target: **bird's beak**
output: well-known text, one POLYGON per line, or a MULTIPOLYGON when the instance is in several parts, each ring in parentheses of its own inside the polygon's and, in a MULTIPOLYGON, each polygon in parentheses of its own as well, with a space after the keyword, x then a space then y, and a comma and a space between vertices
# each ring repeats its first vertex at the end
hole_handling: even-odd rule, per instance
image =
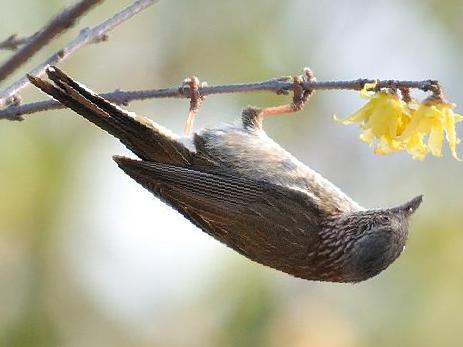
POLYGON ((420 195, 416 197, 409 201, 404 204, 394 208, 393 210, 403 211, 402 212, 408 217, 412 215, 418 208, 422 202, 423 200, 423 195, 420 195))

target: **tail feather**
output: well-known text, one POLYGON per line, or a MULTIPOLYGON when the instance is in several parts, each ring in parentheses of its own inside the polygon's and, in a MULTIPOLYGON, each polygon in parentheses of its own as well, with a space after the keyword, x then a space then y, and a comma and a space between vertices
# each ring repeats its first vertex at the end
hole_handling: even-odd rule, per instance
POLYGON ((144 118, 136 116, 111 103, 91 90, 73 80, 63 72, 55 67, 51 67, 46 70, 49 77, 55 85, 36 77, 29 75, 28 77, 32 84, 84 117, 88 120, 117 138, 128 148, 141 159, 182 166, 190 165, 194 159, 194 153, 177 140, 176 136, 155 123, 144 118))

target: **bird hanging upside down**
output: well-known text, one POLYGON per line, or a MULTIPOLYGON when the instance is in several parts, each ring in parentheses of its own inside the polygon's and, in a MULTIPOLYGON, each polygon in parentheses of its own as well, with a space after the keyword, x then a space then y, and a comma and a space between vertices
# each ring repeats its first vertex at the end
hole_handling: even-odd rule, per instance
MULTIPOLYGON (((69 77, 55 67, 50 67, 47 72, 54 84, 29 75, 32 84, 117 138, 140 159, 135 159, 119 156, 112 157, 122 170, 161 200, 175 209, 200 229, 253 261, 304 279, 337 282, 358 282, 373 277, 386 268, 401 254, 407 239, 409 219, 422 202, 421 195, 398 207, 381 209, 366 209, 360 206, 324 177, 300 162, 268 137, 262 129, 264 115, 298 111, 311 93, 299 89, 292 104, 264 109, 249 107, 244 109, 239 123, 214 129, 205 129, 186 138, 177 136, 149 119, 132 114, 111 103, 69 77)), ((301 81, 295 78, 295 84, 301 81)))

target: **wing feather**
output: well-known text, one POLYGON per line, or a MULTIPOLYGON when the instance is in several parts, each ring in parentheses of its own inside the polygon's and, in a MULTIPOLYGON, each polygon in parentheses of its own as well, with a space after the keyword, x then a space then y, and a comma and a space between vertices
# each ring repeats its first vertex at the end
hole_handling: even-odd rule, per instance
POLYGON ((309 196, 299 191, 264 182, 256 181, 234 176, 203 172, 187 168, 158 163, 142 161, 121 157, 114 158, 122 170, 162 200, 177 210, 193 223, 207 233, 243 254, 261 263, 282 269, 294 265, 294 258, 302 259, 306 257, 310 239, 317 236, 316 232, 319 228, 320 217, 309 196))
POLYGON ((159 125, 144 117, 136 116, 111 103, 88 88, 76 82, 56 67, 50 67, 47 71, 49 78, 53 81, 54 85, 37 77, 28 75, 29 79, 33 84, 52 97, 73 110, 88 120, 117 138, 141 159, 168 163, 180 166, 186 166, 200 159, 179 141, 175 135, 159 125))

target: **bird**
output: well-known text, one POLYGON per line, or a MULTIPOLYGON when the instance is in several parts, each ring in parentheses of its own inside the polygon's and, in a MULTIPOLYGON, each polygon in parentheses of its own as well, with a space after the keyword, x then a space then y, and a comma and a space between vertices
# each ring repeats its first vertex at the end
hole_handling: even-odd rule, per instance
POLYGON ((50 82, 39 77, 28 76, 32 84, 122 142, 137 158, 115 155, 113 159, 120 169, 163 202, 177 211, 198 228, 250 260, 302 279, 327 282, 356 283, 372 278, 384 270, 400 256, 407 242, 409 221, 422 202, 422 194, 396 207, 369 209, 362 207, 327 179, 297 159, 268 136, 263 129, 263 118, 269 114, 298 111, 312 91, 302 91, 300 79, 295 79, 294 98, 292 104, 267 109, 249 106, 243 109, 240 119, 233 123, 200 130, 187 137, 178 135, 148 118, 134 114, 108 101, 52 65, 46 71, 50 82), (300 91, 296 96, 297 85, 300 91))

